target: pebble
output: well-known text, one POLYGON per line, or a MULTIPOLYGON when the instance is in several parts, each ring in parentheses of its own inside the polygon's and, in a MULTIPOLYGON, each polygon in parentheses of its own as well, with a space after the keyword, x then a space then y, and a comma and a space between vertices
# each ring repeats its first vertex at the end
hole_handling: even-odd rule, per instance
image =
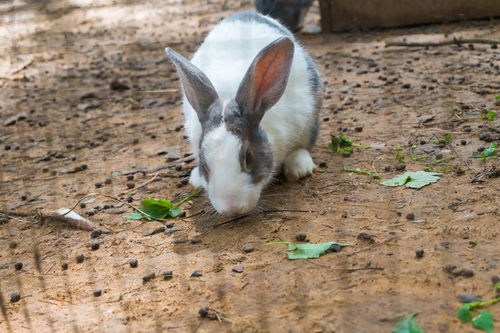
POLYGON ((413 213, 409 213, 406 215, 406 219, 409 220, 414 220, 415 218, 415 214, 413 213))
POLYGON ((461 145, 466 145, 467 143, 467 141, 465 140, 461 140, 460 144, 461 142, 461 145))
POLYGON ((18 271, 22 269, 23 267, 23 263, 21 262, 17 262, 14 264, 15 270, 19 270, 18 271))
POLYGON ((465 132, 471 132, 472 129, 471 128, 469 125, 464 125, 466 126, 463 126, 462 130, 465 132))
POLYGON ((200 308, 198 312, 201 317, 204 318, 208 315, 209 311, 209 307, 207 306, 204 306, 200 307, 200 308))
POLYGON ((134 180, 134 175, 130 174, 132 175, 127 175, 127 180, 132 181, 130 180, 134 180))
POLYGON ((295 235, 295 239, 300 242, 304 242, 307 238, 307 237, 306 233, 299 233, 295 235))
POLYGON ((131 182, 127 182, 126 186, 127 186, 128 189, 131 189, 135 187, 135 183, 131 182))
POLYGON ((106 178, 104 182, 106 184, 111 184, 112 183, 112 179, 110 178, 106 178))
POLYGON ((102 187, 102 183, 98 182, 99 183, 95 183, 95 187, 97 188, 101 188, 102 187))
POLYGON ((392 170, 391 166, 388 165, 384 167, 384 171, 389 172, 392 170))
POLYGON ((481 299, 474 295, 457 295, 457 299, 463 303, 480 302, 481 302, 481 299))
POLYGON ((244 270, 244 266, 242 265, 237 265, 233 267, 232 270, 233 272, 238 273, 242 273, 244 270))
POLYGON ((486 142, 490 142, 494 140, 493 139, 490 133, 488 132, 484 132, 480 134, 479 139, 486 142))
POLYGON ((243 252, 248 253, 253 252, 254 250, 254 246, 251 244, 245 244, 242 248, 243 252))
POLYGON ((500 283, 500 277, 496 275, 494 275, 491 277, 491 281, 492 285, 496 285, 499 281, 500 283))
POLYGON ((341 154, 343 155, 341 156, 346 158, 351 156, 351 152, 347 151, 345 151, 341 154))
POLYGON ((138 267, 138 260, 134 258, 132 258, 128 260, 130 267, 134 268, 138 267))
POLYGON ((130 197, 127 197, 127 202, 129 203, 133 201, 134 200, 132 196, 128 196, 130 197))
POLYGON ((173 228, 175 224, 173 223, 175 222, 166 222, 165 225, 165 227, 169 229, 173 228))
POLYGON ((327 251, 327 252, 331 252, 336 253, 341 251, 342 247, 340 245, 336 244, 332 244, 328 250, 327 251))
POLYGON ((20 292, 19 291, 15 291, 11 293, 10 297, 10 301, 13 303, 14 303, 18 302, 21 298, 20 292))
POLYGON ((373 236, 367 233, 361 232, 357 237, 357 239, 370 242, 375 243, 375 240, 373 236))
POLYGON ((100 246, 100 242, 97 240, 92 240, 91 245, 91 250, 94 251, 98 250, 100 246))
POLYGON ((15 249, 17 247, 18 243, 15 241, 11 241, 9 244, 9 248, 11 249, 15 249))
POLYGON ((93 293, 94 297, 100 297, 102 294, 102 290, 98 288, 94 289, 93 293))
POLYGON ((320 168, 326 168, 327 167, 327 163, 325 162, 320 162, 319 165, 320 168))
POLYGON ((146 283, 154 279, 156 276, 154 272, 148 274, 144 276, 143 275, 142 281, 143 279, 143 283, 146 283))
POLYGON ((90 237, 93 239, 98 237, 101 236, 102 232, 102 230, 100 229, 95 229, 93 230, 92 231, 90 237))
POLYGON ((399 171, 405 170, 406 169, 406 165, 403 163, 399 163, 401 164, 396 165, 395 169, 399 171))
POLYGON ((63 262, 61 265, 61 269, 63 270, 67 270, 68 268, 68 263, 67 262, 63 262))
POLYGON ((422 249, 418 249, 416 252, 416 257, 419 258, 423 258, 424 254, 424 250, 422 249))
POLYGON ((192 277, 199 277, 203 276, 202 271, 200 270, 196 270, 189 276, 192 277))
POLYGON ((164 270, 162 274, 164 279, 167 280, 172 278, 173 276, 173 272, 170 270, 164 270))
POLYGON ((110 85, 110 89, 116 91, 122 91, 129 90, 130 88, 129 86, 115 79, 116 80, 111 81, 110 85))
POLYGON ((80 254, 76 256, 76 262, 79 263, 84 263, 82 262, 86 259, 85 258, 84 254, 80 254))

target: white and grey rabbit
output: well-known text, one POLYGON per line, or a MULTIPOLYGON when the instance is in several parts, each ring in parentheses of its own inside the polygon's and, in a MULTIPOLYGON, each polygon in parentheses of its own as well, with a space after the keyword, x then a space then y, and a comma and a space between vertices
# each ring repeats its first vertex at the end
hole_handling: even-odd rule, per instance
POLYGON ((190 182, 193 186, 206 189, 211 203, 217 212, 223 214, 245 213, 252 210, 257 206, 262 190, 281 169, 288 180, 295 180, 312 174, 314 164, 309 151, 314 144, 318 133, 318 115, 322 100, 323 85, 318 71, 311 58, 285 27, 272 18, 253 12, 238 12, 218 23, 208 35, 190 61, 169 48, 164 49, 178 71, 184 92, 184 103, 185 129, 198 165, 191 171, 190 182))

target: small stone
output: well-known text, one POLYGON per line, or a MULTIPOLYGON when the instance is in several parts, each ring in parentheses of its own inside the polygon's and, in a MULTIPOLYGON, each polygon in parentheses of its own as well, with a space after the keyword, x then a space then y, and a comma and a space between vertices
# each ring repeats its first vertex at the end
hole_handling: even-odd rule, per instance
POLYGON ((127 182, 126 186, 127 186, 128 189, 131 189, 135 187, 135 183, 131 182, 127 182))
POLYGON ((130 267, 134 268, 138 267, 138 260, 134 258, 132 258, 128 260, 130 267))
POLYGON ((127 202, 129 203, 134 201, 132 200, 134 200, 132 196, 128 196, 130 197, 127 197, 127 202))
POLYGON ((199 237, 194 237, 188 241, 192 244, 198 244, 202 242, 201 238, 199 237))
POLYGON ((94 289, 93 293, 94 297, 100 297, 102 294, 102 290, 98 288, 94 289))
POLYGON ((130 88, 129 86, 115 79, 116 80, 111 81, 110 85, 110 89, 116 91, 122 91, 129 90, 130 88))
POLYGON ((134 180, 134 175, 127 175, 127 180, 132 181, 130 180, 134 180))
POLYGON ((243 252, 248 253, 253 252, 254 250, 254 246, 251 244, 245 244, 242 248, 243 252))
POLYGON ((324 162, 320 162, 319 165, 320 168, 326 168, 327 167, 327 163, 323 161, 324 162))
POLYGON ((347 158, 351 156, 351 152, 347 151, 345 151, 342 153, 342 157, 343 157, 347 158))
POLYGON ((173 276, 173 272, 170 270, 164 270, 162 274, 164 279, 167 280, 172 278, 173 276))
POLYGON ((16 262, 14 265, 15 270, 19 270, 18 271, 22 269, 23 267, 23 263, 21 262, 16 262))
POLYGON ((295 235, 295 239, 300 242, 304 242, 307 238, 307 235, 304 233, 299 233, 295 235))
POLYGON ((144 276, 143 275, 142 281, 143 279, 143 283, 146 283, 154 279, 156 276, 154 272, 148 274, 144 276))
POLYGON ((396 165, 395 169, 398 171, 401 171, 406 169, 406 165, 403 163, 399 163, 401 164, 396 165))
POLYGON ((61 265, 61 269, 63 270, 67 270, 69 265, 68 264, 67 262, 63 262, 61 265))
POLYGON ((19 291, 15 291, 11 293, 10 298, 11 303, 15 303, 19 301, 21 298, 20 292, 19 291))
POLYGON ((418 249, 416 252, 416 257, 419 258, 423 258, 424 254, 424 250, 422 249, 418 249))
POLYGON ((415 218, 415 214, 413 213, 409 213, 406 215, 406 219, 409 220, 414 220, 415 218))
POLYGON ((336 253, 341 251, 342 247, 338 244, 332 244, 328 250, 327 251, 327 252, 331 252, 336 253))
POLYGON ((97 240, 92 240, 91 245, 91 250, 94 251, 98 250, 100 246, 100 242, 97 240))
POLYGON ((457 295, 457 299, 463 303, 480 302, 481 302, 481 299, 474 295, 457 295))
POLYGON ((9 244, 9 248, 11 249, 15 249, 17 247, 18 243, 15 241, 11 241, 9 244))
POLYGON ((496 285, 499 281, 500 283, 500 277, 496 275, 494 275, 491 277, 491 281, 492 285, 496 285))
POLYGON ((203 276, 202 271, 200 270, 196 270, 189 276, 192 277, 199 277, 203 276))
POLYGON ((375 243, 375 240, 373 236, 367 233, 361 232, 357 237, 357 239, 370 242, 373 243, 375 243))
POLYGON ((465 132, 471 132, 472 129, 471 128, 469 125, 464 125, 466 126, 463 126, 462 130, 465 132))
POLYGON ((107 184, 111 184, 112 183, 112 179, 110 178, 106 178, 104 183, 107 184))
POLYGON ((389 172, 392 170, 391 166, 388 165, 384 167, 384 171, 389 172))
POLYGON ((100 229, 95 229, 91 231, 90 237, 93 239, 94 239, 102 235, 102 230, 100 229))
POLYGON ((82 208, 86 208, 86 204, 83 202, 82 202, 79 204, 80 208, 84 209, 82 208))
POLYGON ((98 182, 99 183, 95 183, 95 187, 97 188, 101 188, 102 187, 102 183, 98 182))
POLYGON ((244 266, 242 265, 237 265, 233 267, 232 270, 233 272, 238 273, 242 273, 244 270, 244 266))
POLYGON ((84 254, 80 254, 76 256, 76 262, 79 263, 83 263, 85 259, 85 258, 84 254))
POLYGON ((465 140, 461 140, 460 144, 461 142, 461 145, 466 145, 467 143, 467 141, 465 140))
POLYGON ((363 127, 359 126, 360 127, 356 127, 353 129, 357 132, 361 132, 363 129, 363 127))
POLYGON ((404 89, 408 89, 412 86, 411 85, 410 83, 406 83, 402 85, 402 88, 404 89))
POLYGON ((491 134, 488 132, 484 132, 480 134, 479 139, 486 142, 490 142, 493 141, 491 134))
POLYGON ((173 228, 175 224, 173 223, 175 222, 166 222, 165 225, 165 227, 169 229, 173 228))

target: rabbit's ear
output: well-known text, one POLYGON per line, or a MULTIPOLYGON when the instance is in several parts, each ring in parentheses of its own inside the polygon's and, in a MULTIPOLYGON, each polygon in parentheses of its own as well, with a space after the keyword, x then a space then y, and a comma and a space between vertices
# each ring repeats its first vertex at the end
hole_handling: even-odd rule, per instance
POLYGON ((281 37, 271 43, 259 52, 248 69, 238 89, 236 96, 236 101, 243 110, 245 116, 250 125, 254 126, 258 126, 265 112, 275 104, 281 97, 286 87, 293 58, 294 50, 294 43, 287 37, 281 37))
POLYGON ((189 102, 197 113, 201 124, 206 123, 212 112, 220 112, 222 107, 217 93, 209 79, 204 73, 193 64, 181 55, 169 48, 165 48, 165 52, 176 68, 182 83, 183 90, 189 102))

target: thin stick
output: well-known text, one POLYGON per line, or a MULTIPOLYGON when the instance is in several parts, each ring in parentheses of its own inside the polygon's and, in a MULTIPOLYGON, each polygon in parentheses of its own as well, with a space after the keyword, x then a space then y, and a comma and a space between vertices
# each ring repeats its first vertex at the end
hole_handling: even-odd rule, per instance
POLYGON ((122 171, 122 175, 126 175, 138 173, 151 173, 156 172, 160 170, 169 168, 177 165, 184 162, 188 163, 194 160, 194 157, 190 155, 184 158, 179 159, 175 161, 160 165, 156 167, 150 168, 138 168, 130 170, 122 171))
POLYGON ((143 187, 152 182, 156 179, 159 173, 159 170, 152 178, 140 185, 134 188, 121 192, 120 195, 128 194, 129 193, 133 191, 143 187))
POLYGON ((437 42, 406 42, 402 41, 392 42, 386 42, 385 47, 397 46, 410 47, 434 47, 450 45, 472 44, 486 44, 495 45, 500 44, 500 40, 478 39, 461 39, 453 38, 452 40, 448 40, 437 42))

